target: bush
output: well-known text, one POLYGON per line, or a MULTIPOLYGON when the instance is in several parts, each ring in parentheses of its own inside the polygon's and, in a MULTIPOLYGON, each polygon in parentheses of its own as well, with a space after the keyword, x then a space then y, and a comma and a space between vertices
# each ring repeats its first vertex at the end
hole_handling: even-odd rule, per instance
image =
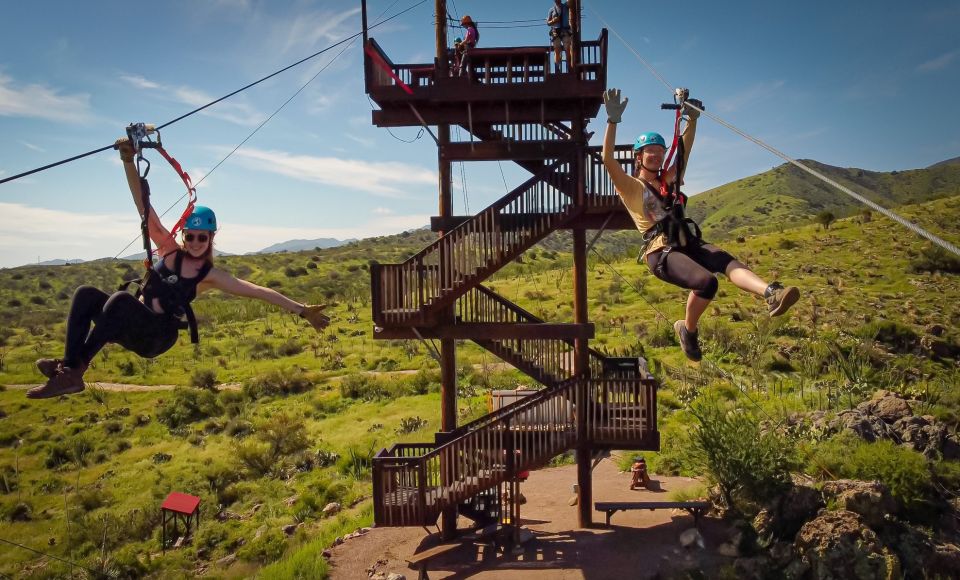
POLYGON ((843 434, 818 444, 812 451, 807 461, 808 472, 839 478, 847 478, 865 480, 877 480, 884 484, 895 498, 908 510, 919 507, 931 488, 931 474, 925 458, 920 453, 898 446, 887 439, 870 444, 852 434, 843 434))
POLYGON ((217 375, 215 370, 211 369, 197 369, 192 375, 190 381, 190 385, 194 387, 206 389, 213 389, 217 383, 217 375))
POLYGON ((790 484, 790 469, 793 463, 793 447, 789 440, 772 431, 762 431, 755 417, 740 410, 728 410, 717 400, 702 400, 691 405, 691 413, 698 422, 691 435, 692 458, 719 487, 724 499, 730 507, 735 507, 737 498, 762 502, 777 495, 790 484))
POLYGON ((276 352, 281 356, 294 356, 303 352, 303 346, 301 342, 295 339, 291 338, 284 343, 277 347, 276 352))
POLYGON ((219 415, 222 411, 219 401, 215 393, 208 391, 200 391, 183 388, 178 388, 173 391, 173 398, 161 406, 157 413, 158 420, 172 429, 213 416, 219 415))
POLYGON ((33 510, 31 505, 26 502, 16 502, 9 505, 4 505, 0 506, 0 519, 12 522, 24 522, 31 521, 33 517, 33 510))
POLYGON ((249 399, 254 400, 267 396, 290 395, 304 392, 312 387, 314 383, 301 370, 288 368, 287 369, 271 371, 270 373, 252 378, 243 385, 243 392, 249 399))
POLYGON ((931 272, 953 273, 953 274, 960 273, 960 259, 938 246, 928 244, 921 250, 919 255, 910 261, 910 269, 914 272, 931 272))
POLYGON ((246 561, 266 564, 278 560, 283 554, 286 548, 286 540, 284 534, 279 530, 273 528, 268 530, 241 548, 237 553, 238 557, 246 561))

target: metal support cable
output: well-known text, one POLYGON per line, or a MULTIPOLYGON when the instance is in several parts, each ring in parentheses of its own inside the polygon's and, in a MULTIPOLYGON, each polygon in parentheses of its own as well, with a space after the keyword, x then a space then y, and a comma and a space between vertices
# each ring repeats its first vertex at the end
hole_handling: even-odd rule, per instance
MULTIPOLYGON (((885 208, 831 179, 821 173, 794 159, 761 140, 750 135, 715 115, 686 101, 686 106, 692 108, 730 130, 765 149, 780 158, 828 184, 854 199, 887 217, 956 256, 960 256, 960 247, 953 244, 933 234, 889 209, 885 208)), ((611 26, 591 7, 590 9, 603 23, 672 94, 674 89, 658 71, 651 65, 611 26)))

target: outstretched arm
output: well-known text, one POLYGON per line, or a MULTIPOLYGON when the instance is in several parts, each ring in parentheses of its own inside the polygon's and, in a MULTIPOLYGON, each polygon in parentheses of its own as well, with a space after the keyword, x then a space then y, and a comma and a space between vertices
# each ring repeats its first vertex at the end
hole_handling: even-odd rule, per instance
MULTIPOLYGON (((144 216, 144 208, 140 178, 134 159, 134 150, 128 139, 123 138, 118 140, 116 145, 119 150, 129 188, 140 216, 144 216)), ((159 251, 159 255, 164 256, 178 248, 177 244, 172 238, 169 231, 165 228, 151 206, 149 209, 148 226, 149 235, 159 251)))
POLYGON ((329 324, 330 318, 322 314, 323 306, 312 306, 299 303, 272 289, 264 287, 236 277, 220 269, 213 268, 200 285, 198 291, 214 288, 236 296, 258 299, 278 306, 288 311, 305 318, 316 330, 320 331, 329 324))
POLYGON ((604 94, 604 101, 608 116, 602 151, 603 162, 615 186, 619 191, 623 191, 628 187, 631 178, 623 169, 619 162, 615 159, 614 154, 616 143, 616 126, 621 120, 623 112, 628 102, 627 97, 621 100, 620 89, 609 89, 604 94))
MULTIPOLYGON (((700 111, 694 108, 685 102, 683 106, 683 111, 687 121, 681 136, 684 154, 683 157, 683 164, 684 172, 686 169, 695 138, 697 123, 700 111)), ((677 179, 677 163, 674 163, 667 171, 665 177, 668 183, 671 183, 677 179)), ((683 175, 682 174, 679 177, 682 184, 683 175)))

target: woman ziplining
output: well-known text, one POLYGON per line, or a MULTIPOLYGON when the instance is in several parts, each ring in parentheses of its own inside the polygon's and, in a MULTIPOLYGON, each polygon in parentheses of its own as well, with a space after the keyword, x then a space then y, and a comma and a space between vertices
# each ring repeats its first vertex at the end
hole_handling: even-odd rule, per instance
POLYGON ((608 89, 603 96, 608 118, 602 152, 604 164, 628 212, 643 235, 644 243, 641 257, 657 278, 690 291, 684 318, 673 323, 684 353, 690 360, 699 361, 702 357, 698 339, 698 321, 717 292, 719 284, 715 274, 722 273, 739 288, 765 298, 771 316, 783 315, 800 297, 797 287, 785 287, 778 282, 768 284, 730 254, 716 246, 705 242, 696 223, 683 215, 687 197, 679 190, 694 139, 699 111, 685 89, 678 89, 676 95, 677 104, 669 107, 677 110, 673 143, 668 155, 665 140, 659 133, 650 132, 640 135, 635 142, 634 176, 628 175, 614 157, 616 142, 616 126, 620 121, 629 99, 623 98, 619 89, 608 89), (681 135, 680 126, 683 118, 687 121, 681 135), (676 160, 670 163, 675 152, 676 160))
POLYGON ((157 143, 143 141, 148 131, 143 124, 131 126, 126 137, 116 141, 131 194, 141 216, 147 267, 140 291, 135 295, 123 289, 111 295, 91 286, 81 286, 75 292, 68 316, 63 359, 38 359, 36 368, 49 379, 45 384, 29 390, 26 397, 40 399, 82 392, 85 387, 83 376, 93 358, 108 343, 116 343, 146 358, 154 358, 176 345, 180 329, 190 328, 192 342, 198 342, 196 323, 190 304, 198 294, 214 288, 236 296, 259 299, 304 317, 318 332, 329 324, 329 318, 322 313, 323 306, 310 306, 299 303, 274 290, 238 278, 213 266, 213 239, 218 228, 215 213, 208 208, 193 205, 194 191, 188 177, 157 143), (171 231, 167 230, 149 203, 149 185, 146 180, 147 169, 141 176, 139 166, 143 147, 158 148, 182 177, 191 195, 188 209, 171 231), (155 266, 151 259, 151 240, 157 247, 158 260, 155 266), (182 227, 181 243, 176 241, 177 231, 182 227))

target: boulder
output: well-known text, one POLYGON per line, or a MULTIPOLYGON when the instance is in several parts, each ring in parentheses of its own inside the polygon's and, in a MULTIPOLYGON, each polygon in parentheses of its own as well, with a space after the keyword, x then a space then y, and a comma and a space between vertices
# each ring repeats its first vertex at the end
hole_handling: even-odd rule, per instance
POLYGON ((888 514, 895 514, 898 506, 885 486, 879 482, 874 481, 870 482, 853 480, 837 480, 825 482, 822 486, 821 491, 825 500, 834 501, 840 509, 849 511, 859 515, 871 526, 878 527, 883 525, 888 514))
POLYGON ((339 512, 341 508, 341 504, 334 502, 330 502, 323 508, 322 512, 324 516, 328 516, 333 515, 339 512))
POLYGON ((900 444, 921 453, 929 459, 935 459, 941 454, 945 439, 949 433, 944 425, 929 421, 925 417, 909 416, 897 420, 893 425, 893 429, 896 433, 900 444))
POLYGON ((894 578, 899 576, 899 562, 896 556, 888 551, 880 542, 875 534, 858 514, 845 510, 825 512, 804 525, 798 533, 794 545, 802 560, 810 566, 811 577, 820 580, 838 580, 894 578))
POLYGON ((858 409, 840 411, 829 423, 828 432, 837 432, 845 430, 849 430, 865 441, 869 442, 873 442, 880 438, 883 438, 887 430, 887 426, 881 418, 877 416, 865 413, 858 409))
POLYGON ((789 540, 793 539, 804 523, 816 516, 820 509, 825 506, 821 493, 812 486, 795 483, 783 494, 776 501, 770 530, 775 538, 789 540))
POLYGON ((857 405, 856 409, 860 411, 865 415, 872 415, 878 417, 886 423, 891 424, 901 418, 912 415, 912 411, 907 401, 903 398, 895 393, 884 390, 877 390, 871 399, 857 405))

